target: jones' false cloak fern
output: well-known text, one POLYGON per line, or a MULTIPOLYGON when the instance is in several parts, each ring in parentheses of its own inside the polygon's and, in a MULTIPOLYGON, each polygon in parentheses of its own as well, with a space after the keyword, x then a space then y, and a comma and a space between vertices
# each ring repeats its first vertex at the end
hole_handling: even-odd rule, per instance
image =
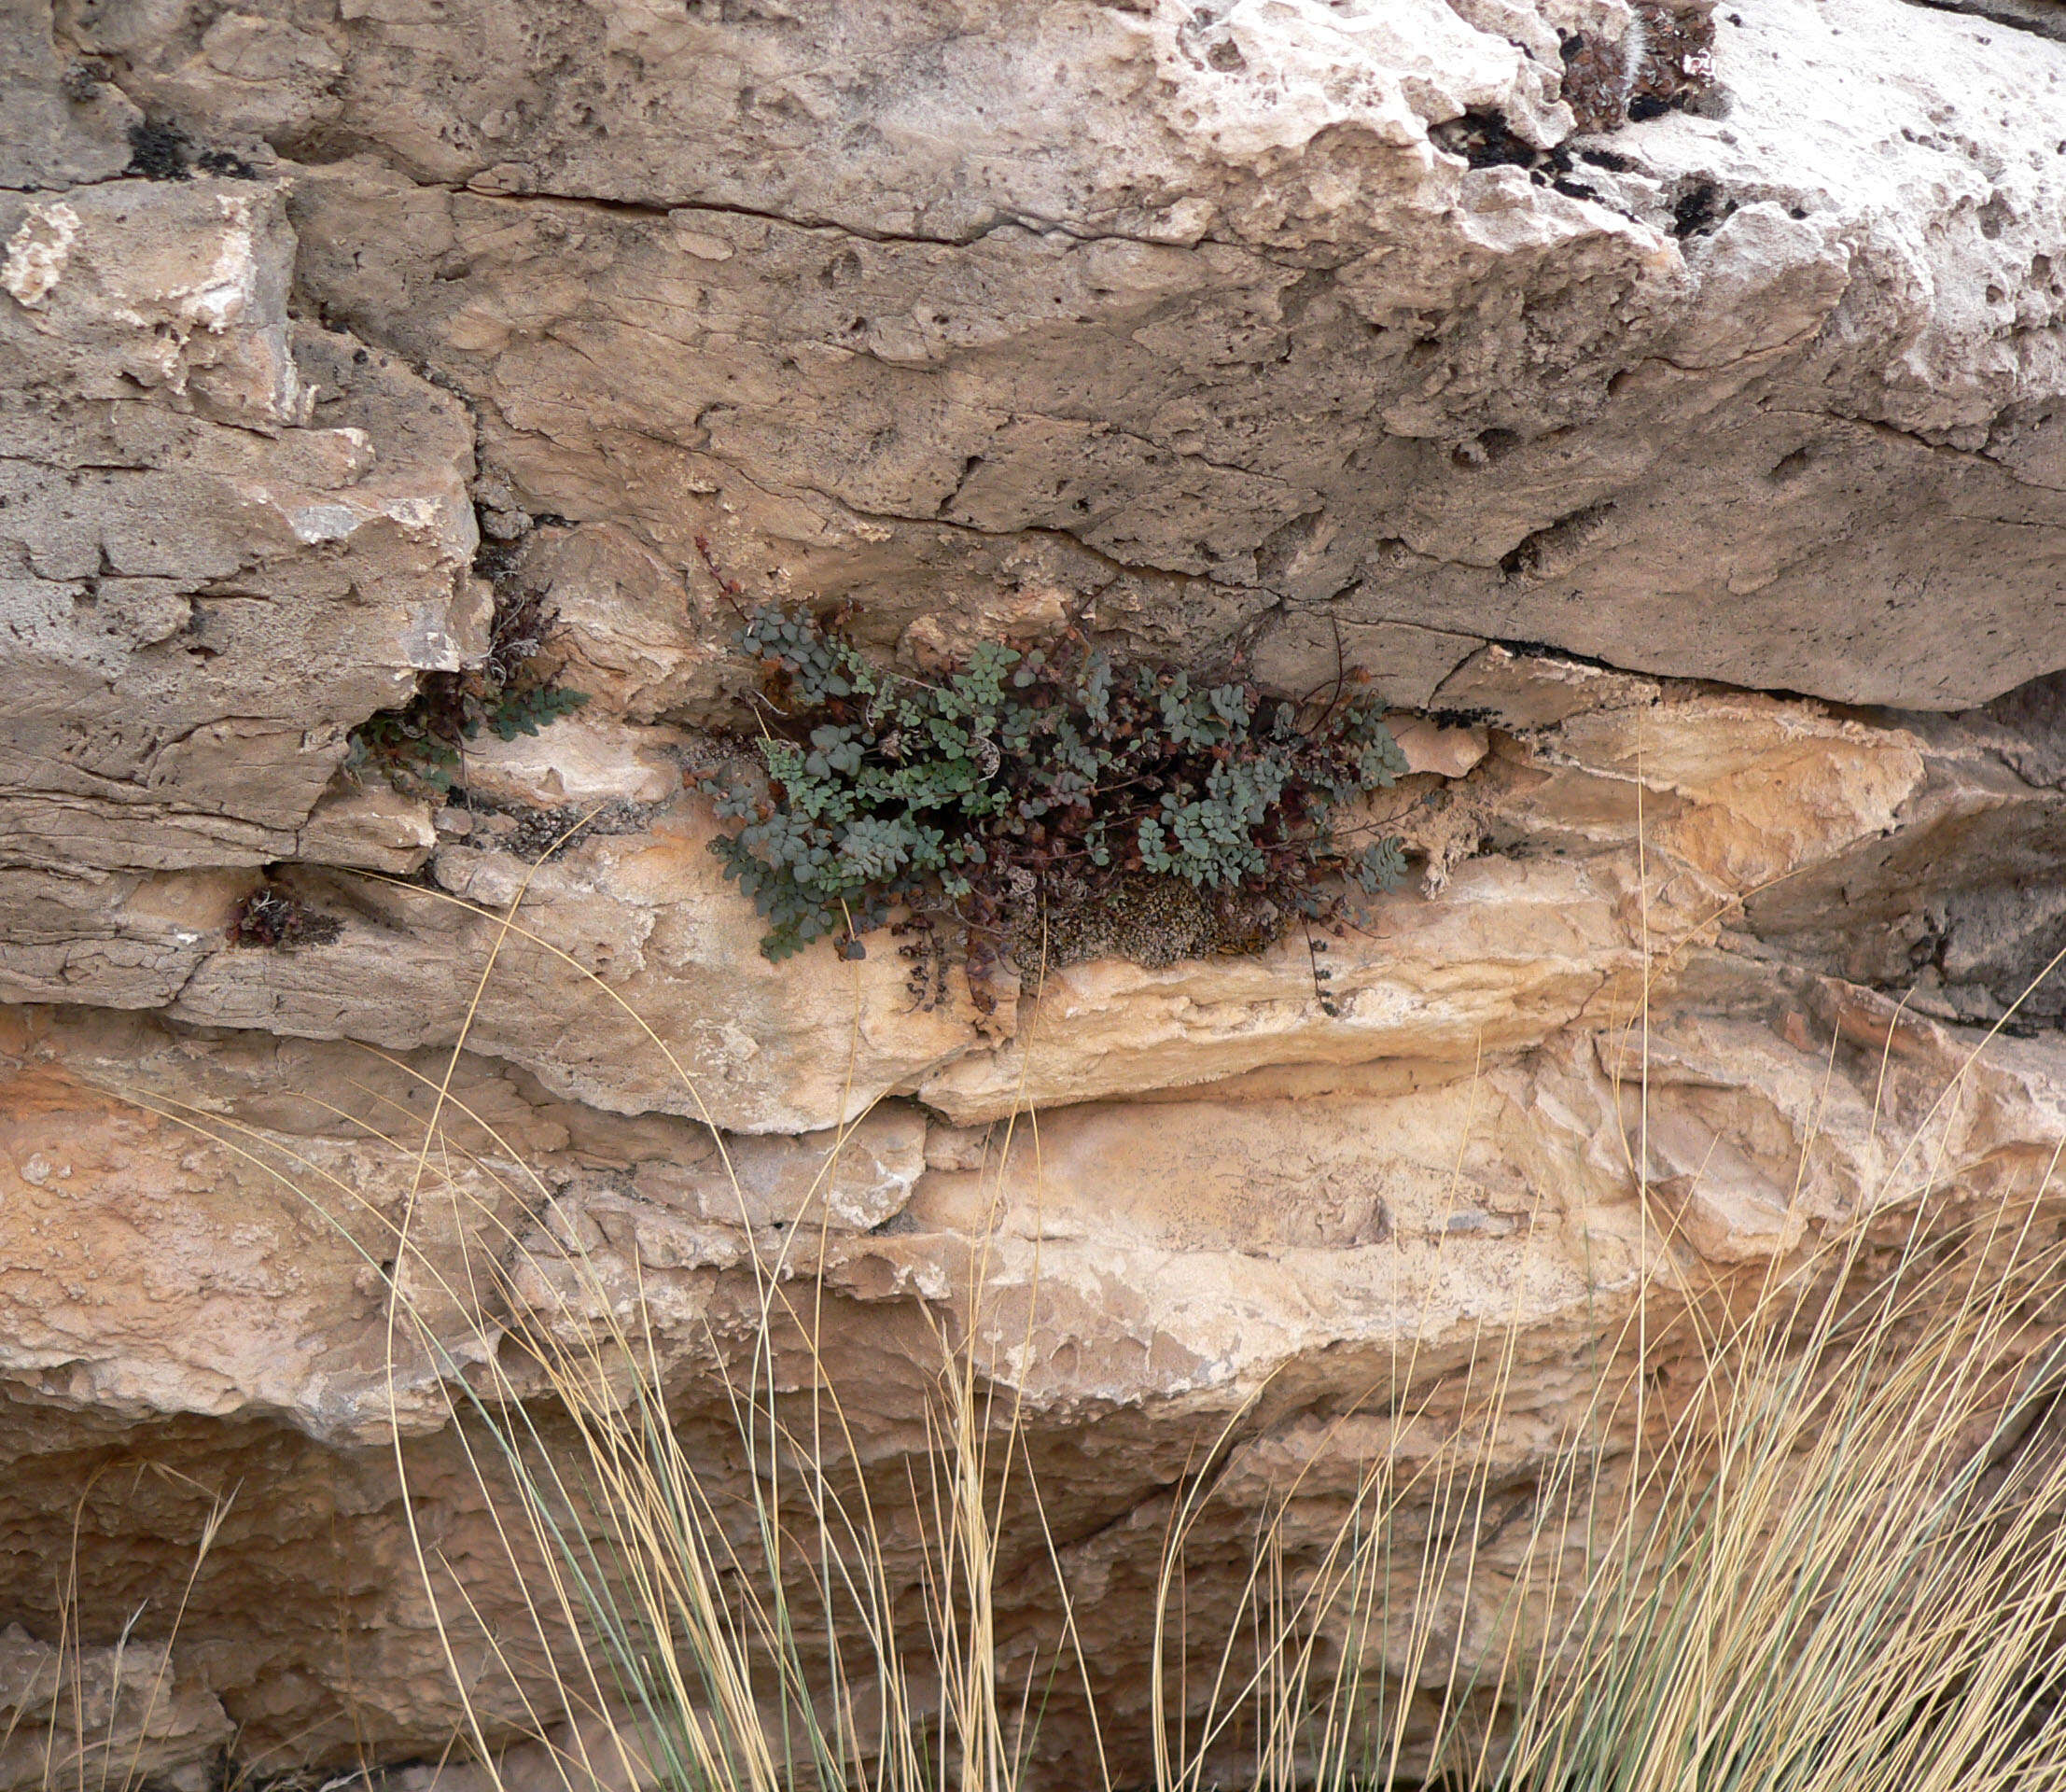
POLYGON ((1331 919, 1341 906, 1340 879, 1373 894, 1398 882, 1404 861, 1396 838, 1358 845, 1336 833, 1337 811, 1359 796, 1391 784, 1407 767, 1374 698, 1347 689, 1308 704, 1264 697, 1249 683, 1194 684, 1184 671, 1117 664, 1076 636, 1026 651, 986 642, 933 679, 878 667, 838 633, 805 614, 763 608, 751 617, 739 645, 762 668, 769 728, 758 744, 768 782, 713 776, 720 815, 742 824, 712 846, 770 925, 761 950, 778 960, 824 937, 859 958, 862 935, 885 926, 900 906, 929 926, 951 921, 976 950, 1006 950, 1039 898, 1096 902, 1152 879, 1174 879, 1221 903, 1268 907, 1287 926, 1294 917, 1331 919))

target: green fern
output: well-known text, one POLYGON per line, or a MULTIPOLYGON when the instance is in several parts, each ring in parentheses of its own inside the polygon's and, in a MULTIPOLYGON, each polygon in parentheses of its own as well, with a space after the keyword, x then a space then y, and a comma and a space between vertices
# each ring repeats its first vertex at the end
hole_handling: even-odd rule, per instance
POLYGON ((1318 706, 1267 700, 1244 682, 1194 686, 1185 672, 1116 664, 1078 638, 1029 651, 986 643, 938 679, 923 682, 875 665, 842 637, 805 615, 769 609, 751 617, 739 646, 762 666, 775 727, 759 744, 768 789, 718 781, 719 813, 741 825, 712 842, 727 871, 770 924, 761 949, 776 961, 826 938, 850 956, 900 907, 927 920, 950 919, 975 940, 1004 939, 1028 891, 1067 886, 1090 897, 1142 876, 1177 878, 1196 889, 1270 900, 1294 914, 1331 919, 1340 906, 1336 876, 1372 893, 1398 883, 1405 861, 1395 839, 1352 853, 1333 838, 1340 805, 1393 782, 1407 767, 1374 698, 1342 692, 1318 706))
MULTIPOLYGON (((547 685, 504 695, 485 708, 484 721, 501 740, 510 741, 521 735, 536 736, 544 726, 571 714, 590 701, 586 693, 562 687, 547 685)), ((474 733, 478 723, 467 731, 474 733)))

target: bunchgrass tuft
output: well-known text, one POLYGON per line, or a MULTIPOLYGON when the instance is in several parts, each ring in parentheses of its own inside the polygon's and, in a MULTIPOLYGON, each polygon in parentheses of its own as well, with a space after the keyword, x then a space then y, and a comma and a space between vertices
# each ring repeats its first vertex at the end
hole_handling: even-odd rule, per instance
MULTIPOLYGON (((426 1355, 441 1367, 483 1505, 496 1514, 531 1634, 482 1623, 465 1577, 417 1534, 418 1566, 441 1623, 483 1638, 524 1710, 520 1725, 469 1703, 469 1749, 490 1772, 519 1730, 554 1759, 571 1792, 640 1783, 677 1792, 1006 1792, 1055 1785, 1125 1792, 1110 1762, 1138 1759, 1154 1792, 1337 1792, 1423 1783, 1456 1792, 2005 1792, 2066 1785, 2066 1457, 2050 1419, 2066 1377, 2049 1185, 1955 1216, 1935 1173, 1887 1190, 1816 1245, 1730 1277, 1658 1273, 1599 1358, 1589 1395, 1517 1492, 1495 1446, 1515 1407, 1517 1325, 1491 1323, 1461 1371, 1398 1364, 1378 1433, 1341 1431, 1264 1502, 1235 1585, 1194 1599, 1194 1559, 1248 1415, 1232 1419, 1177 1489, 1151 1621, 1149 1735, 1120 1738, 1099 1721, 1068 1578, 1029 1466, 1026 1419, 983 1345, 981 1242, 960 1306, 935 1311, 936 1363, 900 1486, 872 1474, 825 1357, 809 1228, 758 1241, 740 1205, 754 1304, 744 1336, 690 1338, 657 1317, 635 1269, 600 1263, 488 1124, 454 1098, 447 1070, 426 1124, 399 1114, 386 1140, 416 1154, 417 1187, 398 1222, 358 1203, 388 1231, 390 1371, 426 1355), (1028 1532, 1054 1575, 1052 1646, 1033 1667, 999 1672, 998 1563, 1028 1532), (1058 1700, 1086 1709, 1095 1746, 1063 1774, 1040 1746, 1044 1713, 1058 1700), (460 1266, 422 1247, 426 1214, 448 1205, 487 1248, 460 1266), (1315 1532, 1306 1483, 1347 1455, 1352 1490, 1332 1527, 1315 1532), (720 1395, 716 1427, 681 1406, 688 1351, 720 1395), (453 1312, 501 1314, 492 1348, 456 1350, 453 1312)), ((216 1116, 153 1101, 300 1189, 326 1213, 359 1198, 338 1179, 216 1116)), ((462 1701, 481 1684, 447 1643, 462 1701)))

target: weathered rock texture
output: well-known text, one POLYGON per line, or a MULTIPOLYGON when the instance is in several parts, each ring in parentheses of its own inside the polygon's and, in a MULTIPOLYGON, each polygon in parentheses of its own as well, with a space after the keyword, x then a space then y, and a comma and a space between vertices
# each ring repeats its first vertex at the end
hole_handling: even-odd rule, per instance
MULTIPOLYGON (((1226 1543, 1284 1477, 1414 1443, 1355 1413, 1406 1359, 1439 1380, 1489 1335, 1517 1335, 1509 1480, 1537 1473, 1632 1305, 1927 1197, 1947 1218, 2039 1188, 2066 1119, 2058 959, 2066 936, 2066 52, 2049 0, 1932 10, 1892 0, 1367 0, 336 3, 18 0, 0 23, 0 1789, 37 1782, 54 1711, 84 1709, 155 1778, 441 1756, 459 1712, 396 1487, 496 1615, 496 1535, 451 1428, 448 1380, 526 1314, 440 1294, 437 1267, 535 1254, 509 1298, 575 1323, 582 1291, 550 1265, 577 1250, 660 1314, 688 1403, 752 1314, 752 1258, 823 1278, 827 1362, 852 1380, 857 1441, 885 1474, 914 1445, 934 1315, 979 1305, 978 1345, 1014 1391, 1111 1711, 1138 1718, 1145 1610, 1171 1485, 1237 1412, 1226 1543), (1416 851, 1416 883, 1320 956, 1300 936, 1256 958, 1074 963, 982 1012, 957 973, 929 992, 893 953, 766 964, 683 778, 736 698, 735 607, 770 595, 850 607, 862 637, 917 665, 1073 620, 1120 648, 1307 689, 1362 666, 1396 706, 1416 769, 1376 815, 1416 851), (539 598, 583 712, 533 738, 476 743, 446 804, 355 767, 352 729, 488 651, 493 609, 539 598), (389 1324, 392 1229, 409 1217, 415 1284, 445 1358, 389 1324), (261 890, 310 921, 275 950, 240 923, 261 890), (421 1141, 432 1114, 464 1146, 426 1201, 421 1141), (235 1488, 166 1653, 210 1502, 235 1488)), ((521 1732, 524 1704, 460 1638, 491 1728, 521 1732)), ((1050 1620, 1030 1571, 1001 1623, 1009 1653, 1050 1620)), ((1084 1737, 1058 1715, 1041 1745, 1071 1785, 1084 1737)))

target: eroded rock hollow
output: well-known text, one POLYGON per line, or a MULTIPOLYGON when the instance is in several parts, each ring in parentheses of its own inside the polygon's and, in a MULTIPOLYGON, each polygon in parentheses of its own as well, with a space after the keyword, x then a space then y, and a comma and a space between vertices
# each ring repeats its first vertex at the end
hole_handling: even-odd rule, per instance
MULTIPOLYGON (((432 1106, 482 1155, 475 1223, 425 1219, 427 1251, 580 1248, 653 1303, 688 1404, 717 1399, 703 1351, 751 1314, 753 1257, 814 1230, 825 1351, 870 1463, 910 1453, 937 1317, 979 1303, 1113 1712, 1143 1710, 1138 1648, 1170 1491, 1230 1421, 1227 1535, 1289 1463, 1323 1488, 1397 1439, 1364 1407, 1404 1353, 1436 1378, 1493 1329, 1518 1340, 1501 1475, 1520 1488, 1575 1408, 1581 1364, 1659 1289, 1768 1262, 1883 1202, 2035 1197, 2066 1123, 2066 7, 1871 0, 13 0, 0 91, 0 1792, 41 1783, 55 1705, 82 1696, 159 1781, 444 1759, 465 1726, 415 1555, 487 1563, 496 1539, 452 1428, 452 1376, 514 1318, 493 1299, 437 1314, 451 1353, 395 1353, 379 1234, 416 1199, 432 1106), (1143 950, 1053 968, 1003 1001, 884 950, 766 961, 753 909, 720 877, 701 756, 741 714, 740 610, 770 600, 842 610, 869 650, 917 667, 1073 624, 1116 651, 1305 693, 1361 669, 1388 701, 1411 772, 1380 801, 1412 876, 1319 958, 1302 932, 1248 957, 1143 950), (387 777, 366 728, 494 659, 520 630, 587 705, 531 733, 481 733, 443 780, 387 777), (129 1711, 118 1647, 149 1650, 168 1697, 129 1711), (171 1630, 212 1499, 237 1495, 171 1630)), ((1032 1574, 1003 1603, 1004 1645, 1045 1621, 1032 1574)), ((1083 1741, 1059 1715, 1040 1744, 1066 1785, 1083 1741)), ((523 1698, 487 1689, 489 1722, 523 1733, 523 1698)))

